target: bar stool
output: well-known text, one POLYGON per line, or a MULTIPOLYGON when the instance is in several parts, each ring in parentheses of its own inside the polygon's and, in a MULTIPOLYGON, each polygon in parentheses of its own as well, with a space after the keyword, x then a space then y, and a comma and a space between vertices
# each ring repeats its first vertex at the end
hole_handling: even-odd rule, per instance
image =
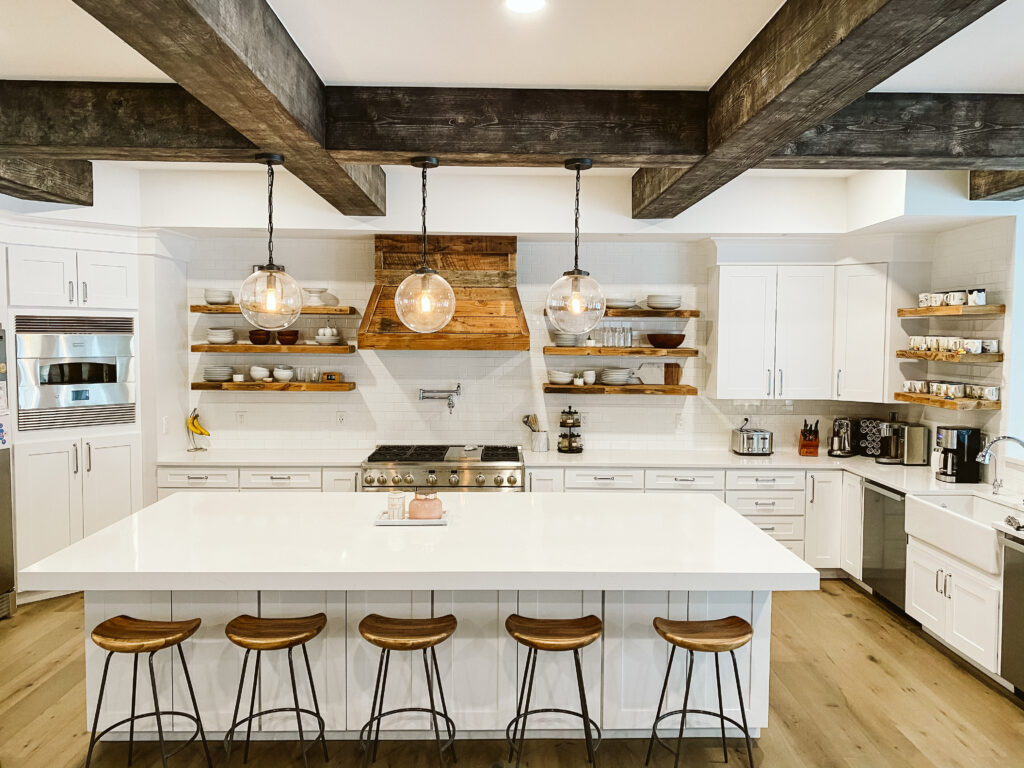
POLYGON ((235 729, 246 724, 246 738, 243 763, 247 762, 253 720, 275 713, 293 712, 296 718, 301 754, 305 767, 309 765, 302 723, 302 714, 314 717, 320 730, 313 742, 321 740, 324 762, 329 760, 326 744, 324 720, 320 711, 306 645, 324 629, 327 619, 325 614, 319 613, 311 616, 294 618, 267 618, 242 615, 231 620, 225 627, 225 634, 230 641, 245 650, 239 686, 232 718, 232 725, 225 734, 224 741, 229 761, 233 743, 235 729), (254 712, 255 701, 260 674, 262 652, 286 650, 294 705, 254 712), (292 651, 296 646, 301 647, 311 693, 313 709, 302 708, 299 703, 292 651), (249 715, 239 720, 238 716, 245 680, 247 665, 251 651, 256 651, 249 715))
POLYGON ((443 691, 435 647, 453 635, 457 627, 456 616, 450 615, 435 618, 413 619, 389 618, 374 613, 362 618, 358 628, 363 638, 381 650, 370 717, 360 730, 360 746, 364 751, 364 766, 376 762, 381 722, 385 717, 406 712, 430 713, 438 751, 439 765, 445 766, 444 750, 450 750, 452 762, 456 762, 454 743, 456 731, 454 720, 449 716, 443 691), (421 651, 429 696, 429 708, 409 707, 384 711, 384 698, 391 651, 421 651), (436 673, 441 711, 436 708, 433 689, 433 677, 436 673), (438 722, 438 716, 445 721, 447 740, 442 743, 438 722))
POLYGON ((687 714, 702 714, 718 718, 720 722, 723 753, 727 763, 728 759, 725 735, 725 723, 728 722, 741 729, 745 737, 749 766, 753 768, 754 763, 735 650, 751 641, 753 634, 752 626, 740 617, 733 616, 721 619, 701 621, 676 621, 656 617, 652 623, 659 635, 672 645, 670 656, 656 715, 649 741, 645 765, 649 764, 655 740, 675 755, 675 767, 679 766, 684 726, 687 714), (715 712, 688 708, 695 652, 705 652, 714 654, 719 711, 715 712), (663 707, 676 648, 687 650, 688 663, 682 709, 662 714, 663 707), (743 725, 724 715, 719 660, 719 653, 728 652, 731 656, 743 725), (667 745, 656 732, 659 721, 675 715, 682 715, 675 751, 667 745))
POLYGON ((128 762, 130 766, 133 758, 135 720, 155 717, 161 752, 162 765, 166 768, 168 758, 190 745, 197 737, 201 739, 208 767, 213 767, 194 692, 181 644, 195 633, 201 623, 200 619, 181 621, 148 621, 120 615, 100 623, 93 631, 91 636, 94 643, 107 652, 87 755, 85 767, 89 768, 95 744, 110 731, 126 723, 130 723, 128 762), (129 717, 119 721, 97 733, 99 720, 110 662, 115 653, 131 654, 133 658, 131 713, 129 717), (153 660, 154 656, 159 650, 177 647, 194 714, 177 711, 162 711, 159 704, 153 660), (178 716, 194 722, 197 729, 185 743, 169 754, 166 750, 161 717, 168 715, 178 716), (155 712, 136 714, 136 693, 139 655, 149 653, 148 666, 155 712))
POLYGON ((519 696, 516 716, 506 727, 506 737, 509 742, 509 763, 515 753, 517 768, 520 764, 524 745, 528 716, 543 713, 557 713, 579 717, 583 720, 588 762, 596 766, 596 752, 601 740, 601 729, 590 717, 586 697, 579 650, 599 639, 603 631, 602 621, 596 616, 592 615, 574 619, 545 619, 529 618, 514 614, 506 619, 505 625, 508 632, 518 643, 528 648, 527 659, 519 696), (572 650, 574 656, 581 712, 556 708, 530 709, 530 705, 538 651, 566 652, 572 650), (596 741, 591 731, 597 731, 596 741))

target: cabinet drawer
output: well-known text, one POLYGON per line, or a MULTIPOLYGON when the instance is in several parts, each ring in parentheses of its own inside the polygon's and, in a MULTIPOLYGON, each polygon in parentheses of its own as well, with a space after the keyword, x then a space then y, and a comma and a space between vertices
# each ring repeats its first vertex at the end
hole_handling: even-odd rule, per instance
POLYGON ((704 470, 680 469, 678 470, 646 470, 645 475, 645 488, 649 490, 720 490, 725 488, 725 470, 704 470))
POLYGON ((802 541, 780 541, 779 543, 802 559, 804 559, 805 551, 805 543, 802 541))
POLYGON ((788 471, 727 470, 726 475, 726 490, 738 490, 755 489, 767 491, 776 490, 803 490, 805 486, 805 473, 801 471, 788 471))
POLYGON ((169 488, 237 488, 239 481, 239 471, 235 468, 207 468, 185 467, 160 467, 157 471, 158 487, 169 488))
POLYGON ((326 492, 355 492, 359 490, 360 470, 356 468, 341 469, 335 468, 323 468, 322 489, 326 492))
POLYGON ((261 468, 241 468, 240 473, 240 488, 245 489, 321 489, 321 467, 298 467, 285 469, 261 468))
POLYGON ((745 515, 748 520, 773 538, 784 541, 804 541, 804 518, 799 516, 767 515, 745 515))
POLYGON ((581 489, 631 489, 642 490, 644 485, 644 471, 639 469, 633 470, 589 469, 570 469, 565 472, 564 488, 581 489))
POLYGON ((726 503, 744 515, 781 515, 790 516, 794 515, 803 516, 805 509, 805 493, 801 491, 793 492, 777 492, 733 491, 726 492, 726 503))

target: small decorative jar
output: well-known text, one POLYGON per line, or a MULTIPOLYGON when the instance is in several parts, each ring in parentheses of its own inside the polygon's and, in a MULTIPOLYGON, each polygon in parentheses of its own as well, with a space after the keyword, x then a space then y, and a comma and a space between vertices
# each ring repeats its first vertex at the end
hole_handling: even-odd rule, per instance
POLYGON ((388 520, 400 520, 405 518, 405 495, 402 491, 396 490, 390 490, 388 496, 388 520))
POLYGON ((442 502, 435 492, 417 492, 414 498, 409 502, 408 509, 408 519, 441 519, 443 512, 442 502))

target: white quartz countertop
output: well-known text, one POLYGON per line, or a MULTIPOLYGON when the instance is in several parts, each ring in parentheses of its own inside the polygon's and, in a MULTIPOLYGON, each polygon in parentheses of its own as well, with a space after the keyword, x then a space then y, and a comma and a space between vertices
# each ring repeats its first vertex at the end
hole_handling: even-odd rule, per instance
POLYGON ((373 449, 315 450, 291 450, 283 448, 279 450, 256 451, 236 450, 212 450, 190 453, 185 451, 161 455, 156 463, 162 466, 251 467, 358 467, 367 457, 373 449))
POLYGON ((19 572, 19 588, 29 590, 564 590, 678 590, 723 591, 810 590, 818 588, 818 572, 712 495, 578 493, 444 494, 451 524, 443 527, 377 527, 371 523, 387 503, 385 494, 272 492, 257 491, 234 494, 201 493, 174 494, 19 572))

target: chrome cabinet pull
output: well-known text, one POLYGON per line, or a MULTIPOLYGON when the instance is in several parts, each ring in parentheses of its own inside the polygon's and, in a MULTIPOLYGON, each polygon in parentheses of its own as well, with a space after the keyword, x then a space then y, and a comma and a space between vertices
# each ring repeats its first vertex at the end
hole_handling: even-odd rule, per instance
POLYGON ((838 369, 836 377, 836 394, 837 398, 841 396, 841 385, 840 385, 842 369, 838 369))
POLYGON ((766 396, 771 398, 772 390, 772 375, 770 367, 769 369, 766 369, 767 373, 767 389, 766 396))
POLYGON ((270 475, 269 478, 272 481, 289 480, 293 479, 291 475, 270 475))
POLYGON ((209 479, 208 475, 186 475, 186 479, 190 481, 195 480, 207 480, 209 479))
POLYGON ((87 288, 87 283, 84 281, 82 281, 81 286, 81 300, 83 304, 87 303, 88 299, 87 288))
POLYGON ((78 475, 79 471, 79 451, 77 443, 73 443, 73 473, 78 475))
POLYGON ((69 295, 69 304, 74 304, 74 281, 68 281, 69 295))
POLYGON ((942 576, 944 572, 941 568, 935 572, 936 579, 935 580, 935 592, 942 594, 942 588, 940 585, 940 581, 942 580, 942 576))
POLYGON ((951 599, 950 585, 952 578, 952 573, 947 573, 944 578, 943 583, 943 594, 947 599, 951 599))
POLYGON ((696 477, 673 477, 673 482, 696 482, 696 477))
POLYGON ((528 481, 529 491, 533 492, 533 473, 529 471, 528 476, 528 481))
POLYGON ((615 476, 593 476, 593 481, 615 481, 615 476))
POLYGON ((777 478, 771 477, 764 478, 760 477, 755 477, 754 480, 755 483, 762 483, 760 482, 769 483, 775 483, 777 480, 777 478))
POLYGON ((812 505, 815 501, 816 489, 816 476, 813 474, 810 475, 811 483, 811 495, 810 502, 812 505))
POLYGON ((777 501, 761 501, 755 500, 753 503, 755 507, 762 506, 775 506, 777 501))
POLYGON ((777 396, 782 397, 783 395, 783 388, 784 380, 783 369, 780 368, 778 371, 778 379, 777 396))
POLYGON ((776 526, 772 525, 770 526, 759 526, 760 529, 767 532, 768 531, 772 531, 776 530, 776 526))
POLYGON ((91 473, 92 467, 92 451, 90 442, 86 442, 86 471, 91 473))

